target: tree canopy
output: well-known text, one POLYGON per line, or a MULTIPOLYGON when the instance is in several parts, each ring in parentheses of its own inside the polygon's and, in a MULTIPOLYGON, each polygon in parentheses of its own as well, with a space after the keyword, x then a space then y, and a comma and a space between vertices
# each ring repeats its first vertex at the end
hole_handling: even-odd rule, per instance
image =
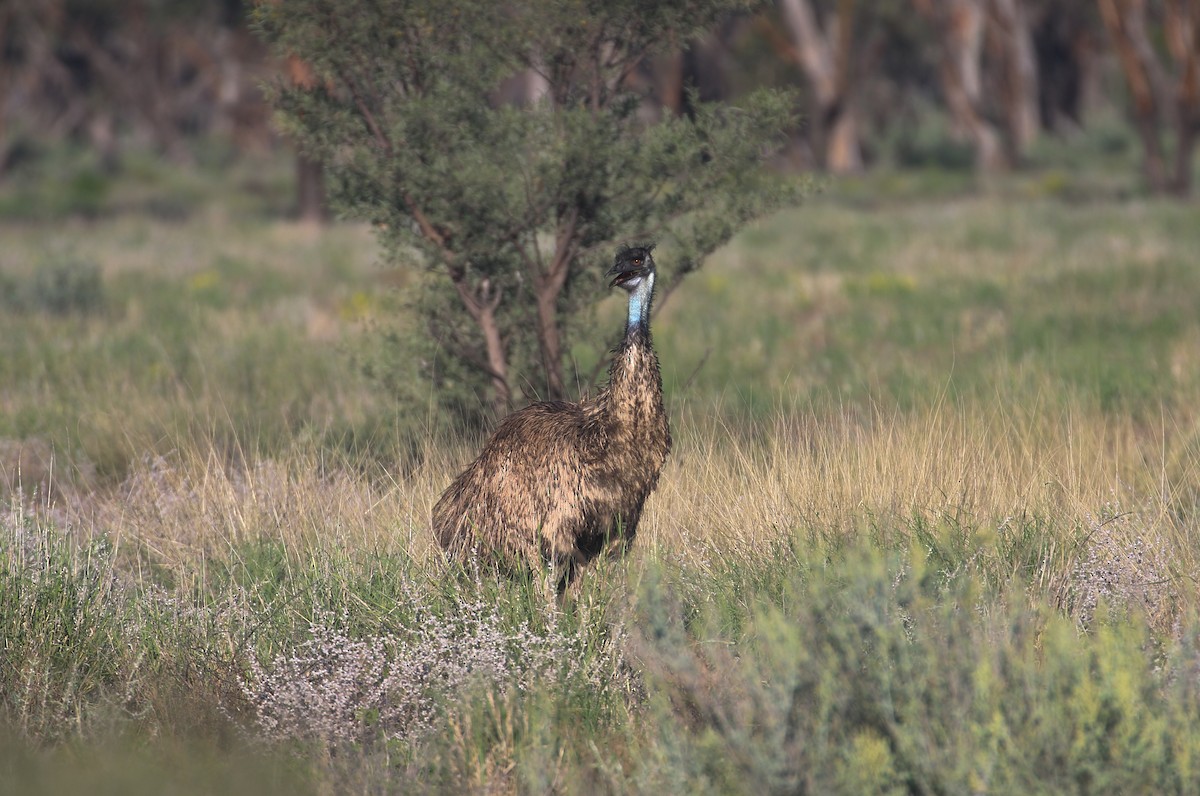
POLYGON ((762 165, 794 122, 791 97, 775 91, 757 91, 736 105, 691 101, 686 115, 662 114, 638 87, 638 70, 660 51, 709 27, 743 3, 691 0, 661 3, 538 0, 501 4, 481 2, 292 0, 259 6, 255 21, 281 53, 304 59, 317 77, 306 86, 279 82, 270 97, 289 133, 330 170, 332 200, 344 213, 376 223, 394 263, 421 267, 428 275, 418 302, 439 356, 427 358, 427 376, 438 380, 451 371, 497 412, 525 397, 568 398, 568 343, 602 293, 601 266, 618 242, 653 239, 661 244, 667 292, 746 223, 798 197, 796 185, 767 174, 762 165))

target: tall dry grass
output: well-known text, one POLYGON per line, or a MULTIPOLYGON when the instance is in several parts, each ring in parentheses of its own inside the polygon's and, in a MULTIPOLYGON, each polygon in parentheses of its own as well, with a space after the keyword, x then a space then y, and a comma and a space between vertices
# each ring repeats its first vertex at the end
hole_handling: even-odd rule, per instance
POLYGON ((714 413, 691 407, 675 420, 676 447, 642 529, 658 544, 675 545, 692 538, 713 538, 734 546, 750 546, 772 529, 811 529, 829 533, 856 533, 870 518, 963 517, 986 523, 1028 513, 1067 522, 1083 522, 1107 509, 1135 510, 1156 528, 1167 529, 1180 518, 1173 515, 1197 483, 1196 422, 1164 412, 1159 428, 1147 428, 1126 417, 1069 405, 959 402, 944 400, 916 409, 858 409, 826 414, 781 409, 765 422, 747 427, 709 422, 714 413))
MULTIPOLYGON (((949 564, 984 568, 992 578, 1022 577, 1065 601, 1087 577, 1109 579, 1093 588, 1131 591, 1166 580, 1178 594, 1200 574, 1195 526, 1200 458, 1196 419, 1190 412, 1164 409, 1156 426, 1061 399, 983 402, 946 395, 906 410, 851 406, 824 412, 782 404, 764 420, 736 420, 722 404, 677 405, 673 418, 675 448, 643 518, 633 561, 669 560, 698 573, 727 569, 740 561, 761 563, 779 543, 835 545, 864 536, 887 547, 952 535, 961 560, 949 564)), ((118 547, 145 555, 162 567, 187 569, 236 556, 248 544, 265 541, 280 545, 298 561, 330 549, 362 555, 401 555, 434 568, 442 561, 428 531, 429 510, 441 491, 474 454, 480 440, 458 440, 432 430, 423 448, 395 456, 396 465, 362 468, 317 447, 296 446, 286 457, 233 464, 202 446, 142 461, 120 487, 104 495, 93 494, 68 510, 71 527, 108 535, 118 547)))
POLYGON ((677 447, 642 524, 642 554, 686 558, 688 566, 719 570, 738 560, 753 561, 774 553, 773 541, 789 536, 835 546, 865 536, 884 547, 919 542, 943 547, 947 565, 975 566, 991 579, 1020 578, 1061 604, 1086 614, 1101 596, 1136 603, 1158 615, 1164 630, 1177 616, 1180 600, 1193 605, 1200 560, 1197 556, 1196 501, 1200 475, 1199 427, 1192 413, 1163 411, 1157 426, 1066 402, 957 402, 946 397, 911 410, 849 408, 829 415, 781 409, 758 428, 711 423, 713 412, 690 408, 675 420, 677 447))

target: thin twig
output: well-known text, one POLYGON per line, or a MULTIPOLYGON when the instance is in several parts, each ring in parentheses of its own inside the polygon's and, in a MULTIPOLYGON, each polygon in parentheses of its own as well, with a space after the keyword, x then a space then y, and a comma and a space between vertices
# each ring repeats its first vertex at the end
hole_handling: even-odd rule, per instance
POLYGON ((679 392, 684 392, 689 388, 696 377, 708 360, 713 350, 710 345, 691 373, 679 388, 679 392))

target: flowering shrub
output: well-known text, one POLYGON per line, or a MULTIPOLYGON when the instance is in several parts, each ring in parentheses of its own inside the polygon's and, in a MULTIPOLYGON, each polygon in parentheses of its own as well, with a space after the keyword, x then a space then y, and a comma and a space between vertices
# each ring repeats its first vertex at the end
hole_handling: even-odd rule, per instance
POLYGON ((1150 523, 1139 523, 1140 517, 1136 512, 1123 512, 1116 504, 1105 506, 1098 516, 1090 518, 1080 552, 1070 574, 1068 601, 1078 622, 1084 627, 1091 626, 1101 602, 1118 608, 1135 608, 1145 612, 1152 625, 1166 632, 1177 618, 1175 607, 1178 597, 1163 543, 1156 535, 1150 523))
POLYGON ((345 629, 347 617, 322 616, 312 623, 310 638, 264 665, 253 658, 241 683, 243 694, 256 705, 258 729, 264 740, 279 741, 290 738, 331 742, 364 742, 379 738, 414 741, 433 728, 442 708, 460 698, 473 686, 524 691, 537 684, 552 684, 566 679, 598 687, 613 661, 612 645, 590 656, 583 631, 571 632, 552 620, 544 632, 535 631, 524 621, 513 629, 492 606, 477 599, 459 604, 454 614, 438 615, 411 584, 405 587, 414 609, 412 626, 401 632, 354 639, 345 629))

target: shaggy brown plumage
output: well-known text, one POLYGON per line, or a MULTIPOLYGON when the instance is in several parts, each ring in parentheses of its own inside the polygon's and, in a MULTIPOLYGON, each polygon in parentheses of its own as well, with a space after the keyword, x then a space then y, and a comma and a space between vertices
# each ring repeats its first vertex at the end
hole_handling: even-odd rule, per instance
POLYGON ((580 403, 538 402, 508 416, 497 428, 478 456, 445 491, 432 511, 432 527, 440 546, 463 561, 475 555, 510 570, 524 568, 537 572, 549 563, 551 582, 561 593, 578 574, 580 569, 601 554, 621 554, 632 544, 645 500, 655 486, 671 445, 658 361, 650 339, 649 318, 655 270, 649 247, 622 248, 609 275, 616 275, 612 283, 630 291, 630 311, 625 337, 614 353, 607 386, 594 398, 580 403))

